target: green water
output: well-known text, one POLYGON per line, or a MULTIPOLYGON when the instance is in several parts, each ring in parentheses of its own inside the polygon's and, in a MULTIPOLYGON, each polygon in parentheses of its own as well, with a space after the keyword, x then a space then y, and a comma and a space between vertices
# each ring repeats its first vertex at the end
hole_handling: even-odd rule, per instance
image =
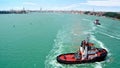
POLYGON ((5 14, 0 15, 0 68, 118 68, 120 64, 119 61, 120 61, 118 53, 119 53, 120 43, 120 21, 102 17, 92 16, 81 14, 74 14, 54 13, 31 13, 29 14, 5 14), (56 61, 56 56, 63 53, 74 52, 77 50, 81 40, 85 39, 88 33, 91 34, 91 41, 95 43, 97 47, 100 47, 105 48, 109 51, 108 58, 109 59, 104 62, 100 62, 89 64, 66 65, 60 64, 56 61), (97 18, 98 20, 99 18, 102 25, 100 26, 95 26, 92 22, 97 18))
POLYGON ((40 14, 32 13, 34 14, 16 15, 12 15, 14 14, 8 15, 0 15, 0 40, 0 68, 40 68, 40 67, 44 68, 44 64, 45 58, 48 53, 52 47, 52 46, 54 42, 53 40, 56 36, 57 30, 59 30, 61 27, 61 23, 62 23, 61 19, 63 19, 63 17, 56 14, 40 14), (59 17, 57 18, 55 20, 55 17, 59 17), (15 27, 12 26, 15 25, 15 27))

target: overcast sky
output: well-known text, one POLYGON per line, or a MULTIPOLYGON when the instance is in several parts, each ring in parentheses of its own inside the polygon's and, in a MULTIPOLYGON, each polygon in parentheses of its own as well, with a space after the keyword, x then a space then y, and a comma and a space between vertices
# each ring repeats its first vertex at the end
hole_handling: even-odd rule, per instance
POLYGON ((35 10, 33 9, 38 9, 42 8, 44 10, 48 10, 46 9, 53 10, 87 10, 92 11, 94 8, 94 11, 115 11, 120 12, 120 0, 0 0, 0 10, 4 10, 15 9, 22 9, 24 7, 26 9, 31 9, 35 10))

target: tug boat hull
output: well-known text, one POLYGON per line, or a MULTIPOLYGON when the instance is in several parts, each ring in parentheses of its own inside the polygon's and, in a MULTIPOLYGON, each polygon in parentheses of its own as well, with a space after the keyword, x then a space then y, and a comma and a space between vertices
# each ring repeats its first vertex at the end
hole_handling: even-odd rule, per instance
MULTIPOLYGON (((88 63, 99 62, 105 60, 105 59, 107 55, 107 51, 105 49, 99 48, 95 48, 99 51, 95 54, 97 54, 97 56, 91 59, 89 58, 87 58, 83 60, 81 58, 77 59, 75 57, 75 53, 72 53, 62 54, 58 56, 56 57, 58 58, 56 58, 59 63, 66 64, 77 64, 88 63)), ((93 54, 89 54, 88 57, 92 55, 95 55, 93 54)))
POLYGON ((96 25, 102 25, 100 23, 96 23, 96 25))

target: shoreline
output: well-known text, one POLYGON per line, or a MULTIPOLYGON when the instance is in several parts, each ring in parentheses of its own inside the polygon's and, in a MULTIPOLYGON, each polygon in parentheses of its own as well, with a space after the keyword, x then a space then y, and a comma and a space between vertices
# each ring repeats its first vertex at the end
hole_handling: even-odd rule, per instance
POLYGON ((57 10, 7 10, 5 11, 0 11, 0 14, 25 14, 33 12, 46 13, 66 13, 79 14, 83 14, 96 16, 105 17, 111 18, 116 20, 120 20, 120 12, 99 12, 87 11, 83 11, 73 10, 69 11, 57 10))

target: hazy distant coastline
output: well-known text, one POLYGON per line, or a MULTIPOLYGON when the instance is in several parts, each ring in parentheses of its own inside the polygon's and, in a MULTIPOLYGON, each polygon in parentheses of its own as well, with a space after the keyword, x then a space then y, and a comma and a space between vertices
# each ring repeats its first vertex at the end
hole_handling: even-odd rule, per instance
POLYGON ((0 14, 24 14, 28 12, 23 8, 22 10, 0 10, 0 14))
POLYGON ((24 14, 32 12, 46 12, 57 13, 55 12, 59 13, 57 12, 62 13, 67 13, 80 14, 84 14, 91 15, 102 16, 109 17, 117 19, 120 19, 120 12, 102 12, 104 11, 100 12, 89 11, 85 11, 71 10, 72 11, 68 10, 69 11, 61 10, 26 10, 22 9, 24 10, 4 10, 0 11, 0 14, 24 14))

